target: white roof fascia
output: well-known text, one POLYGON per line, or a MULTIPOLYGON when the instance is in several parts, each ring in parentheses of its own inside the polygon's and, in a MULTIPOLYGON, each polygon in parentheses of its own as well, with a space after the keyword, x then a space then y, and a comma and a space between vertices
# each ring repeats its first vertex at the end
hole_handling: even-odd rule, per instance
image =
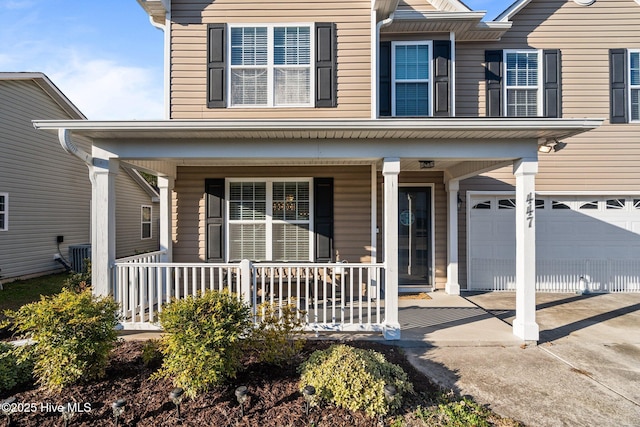
POLYGON ((531 0, 517 0, 509 6, 509 7, 493 20, 493 22, 499 21, 504 22, 510 21, 512 17, 528 4, 529 4, 531 0))
POLYGON ((73 119, 86 120, 86 117, 52 81, 42 72, 0 72, 0 80, 10 81, 13 80, 29 80, 33 81, 43 90, 73 119))
POLYGON ((426 0, 430 3, 435 7, 440 10, 452 10, 464 12, 465 11, 472 11, 467 5, 460 1, 456 0, 426 0))
POLYGON ((170 0, 137 0, 140 6, 146 11, 150 18, 152 25, 157 26, 162 26, 165 24, 166 16, 167 12, 170 12, 171 4, 170 0))
POLYGON ((159 194, 151 184, 147 180, 142 177, 140 173, 135 167, 125 163, 122 163, 121 166, 144 191, 150 196, 151 200, 155 203, 159 202, 159 194))
POLYGON ((394 15, 394 20, 426 19, 447 20, 476 20, 480 21, 485 15, 487 13, 482 11, 460 12, 425 11, 407 10, 405 11, 397 11, 394 15))

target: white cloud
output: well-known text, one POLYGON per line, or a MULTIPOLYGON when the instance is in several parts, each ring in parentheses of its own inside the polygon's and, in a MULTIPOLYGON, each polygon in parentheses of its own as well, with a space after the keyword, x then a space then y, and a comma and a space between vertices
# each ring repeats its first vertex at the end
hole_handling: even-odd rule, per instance
POLYGON ((155 70, 122 64, 113 60, 84 58, 75 56, 64 63, 46 73, 69 99, 91 120, 105 120, 160 119, 164 118, 162 75, 157 76, 155 70))

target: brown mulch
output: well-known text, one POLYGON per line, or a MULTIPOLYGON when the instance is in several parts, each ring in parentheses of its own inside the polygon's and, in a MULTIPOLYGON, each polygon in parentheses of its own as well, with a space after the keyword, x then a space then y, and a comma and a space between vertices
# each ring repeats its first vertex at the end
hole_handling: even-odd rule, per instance
MULTIPOLYGON (((310 340, 306 344, 301 358, 290 366, 282 367, 253 363, 249 363, 233 382, 216 388, 194 399, 185 399, 181 407, 182 420, 178 420, 175 405, 169 401, 168 394, 174 388, 170 380, 149 380, 154 368, 145 366, 141 357, 142 342, 120 342, 112 355, 105 380, 72 386, 59 393, 47 392, 32 385, 13 392, 17 403, 22 403, 34 411, 12 414, 12 426, 64 426, 61 414, 55 406, 73 402, 86 411, 75 413, 68 426, 114 426, 111 403, 120 398, 126 399, 127 406, 119 421, 119 426, 249 426, 270 427, 293 426, 378 426, 378 420, 367 417, 364 413, 346 410, 329 404, 312 408, 308 417, 305 413, 303 396, 299 393, 297 365, 315 350, 326 348, 335 342, 310 340), (241 385, 248 386, 249 396, 243 417, 234 393, 235 388, 241 385)), ((370 348, 385 354, 388 361, 400 365, 413 383, 416 394, 405 399, 402 413, 408 412, 424 401, 424 396, 439 389, 409 364, 399 348, 378 342, 354 341, 347 344, 363 348, 370 348)))

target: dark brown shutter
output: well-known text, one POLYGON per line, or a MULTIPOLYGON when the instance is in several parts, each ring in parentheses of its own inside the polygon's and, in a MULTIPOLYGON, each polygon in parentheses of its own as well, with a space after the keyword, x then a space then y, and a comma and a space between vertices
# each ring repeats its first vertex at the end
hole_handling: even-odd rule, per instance
POLYGON ((334 220, 333 191, 334 186, 333 182, 333 178, 314 178, 314 230, 316 238, 316 252, 315 257, 317 262, 331 262, 333 259, 333 224, 334 220))
POLYGON ((609 51, 610 63, 610 123, 629 123, 629 118, 627 100, 628 85, 627 78, 628 67, 627 64, 627 49, 612 49, 609 51))
POLYGON ((485 60, 486 66, 485 70, 486 90, 486 113, 487 117, 498 117, 503 116, 502 99, 502 74, 503 50, 489 50, 485 52, 485 60))
POLYGON ((380 42, 379 53, 379 112, 379 116, 391 116, 392 111, 391 98, 391 74, 392 69, 391 58, 391 41, 380 42))
POLYGON ((316 23, 315 29, 316 33, 316 64, 315 68, 316 74, 316 80, 315 107, 337 107, 337 48, 336 25, 333 23, 316 23))
POLYGON ((561 54, 560 50, 543 50, 543 89, 544 117, 557 118, 562 117, 562 101, 561 78, 561 54))
POLYGON ((224 226, 225 212, 225 179, 205 179, 206 208, 206 223, 207 261, 220 262, 225 262, 224 250, 225 246, 224 226))
POLYGON ((448 40, 437 40, 433 42, 434 73, 434 93, 433 116, 440 117, 444 117, 451 116, 451 84, 450 80, 451 72, 451 42, 448 40))
POLYGON ((226 58, 226 42, 225 38, 226 28, 226 24, 208 24, 207 53, 207 108, 226 108, 226 99, 225 95, 226 91, 225 84, 226 58))

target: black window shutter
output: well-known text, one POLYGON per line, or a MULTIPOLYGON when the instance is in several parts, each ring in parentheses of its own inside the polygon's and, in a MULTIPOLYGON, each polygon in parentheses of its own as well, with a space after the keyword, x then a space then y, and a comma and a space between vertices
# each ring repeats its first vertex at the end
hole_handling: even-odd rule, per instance
POLYGON ((612 49, 609 51, 610 63, 610 123, 629 123, 629 117, 627 105, 627 95, 628 89, 627 74, 628 70, 627 63, 627 49, 612 49))
POLYGON ((561 78, 561 54, 560 50, 543 50, 543 89, 544 117, 558 118, 562 117, 562 101, 561 78))
POLYGON ((316 33, 316 65, 315 69, 316 75, 316 80, 315 107, 337 107, 337 46, 336 25, 333 23, 316 23, 315 29, 316 33))
POLYGON ((433 116, 440 117, 444 117, 451 116, 451 72, 451 42, 448 40, 437 40, 433 42, 434 72, 434 93, 433 116))
POLYGON ((503 50, 489 50, 485 52, 485 60, 486 66, 485 70, 486 90, 486 113, 487 117, 498 117, 503 116, 502 101, 502 73, 503 50))
POLYGON ((225 236, 224 237, 225 202, 225 179, 205 179, 206 206, 206 224, 207 260, 215 262, 224 262, 225 236))
POLYGON ((226 57, 226 39, 225 41, 226 28, 226 24, 208 24, 207 53, 207 108, 226 108, 225 85, 226 57))
POLYGON ((333 258, 333 240, 334 204, 333 189, 334 187, 333 178, 314 178, 314 230, 316 238, 316 252, 315 257, 317 262, 331 262, 333 258))
POLYGON ((392 68, 391 59, 391 41, 380 42, 379 53, 379 116, 391 116, 392 109, 391 102, 391 66, 392 68))

